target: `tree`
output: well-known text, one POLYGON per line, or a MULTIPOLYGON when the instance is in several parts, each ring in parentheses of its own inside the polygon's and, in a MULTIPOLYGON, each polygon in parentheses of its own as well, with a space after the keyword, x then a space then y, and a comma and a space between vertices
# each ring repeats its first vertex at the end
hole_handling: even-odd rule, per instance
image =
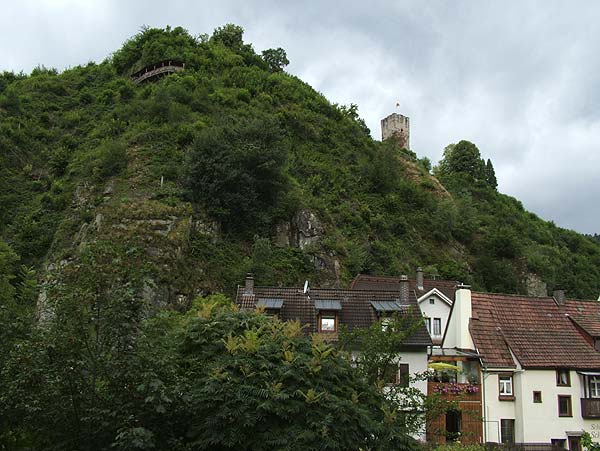
POLYGON ((226 229, 251 230, 270 223, 288 186, 288 179, 285 169, 288 152, 288 148, 277 120, 268 117, 242 121, 238 123, 207 128, 200 133, 194 142, 188 159, 186 179, 186 184, 193 198, 205 205, 209 212, 222 223, 226 229))
POLYGON ((289 63, 285 50, 280 47, 276 49, 269 49, 262 51, 262 58, 267 64, 271 72, 281 72, 289 63))
POLYGON ((486 165, 485 169, 486 181, 488 185, 494 189, 496 189, 498 184, 497 181, 494 168, 490 159, 488 159, 486 165))
POLYGON ((190 386, 191 407, 194 412, 190 432, 192 439, 202 449, 329 449, 338 450, 363 448, 383 449, 375 446, 385 430, 385 416, 381 404, 381 395, 354 370, 347 355, 315 337, 309 339, 304 335, 298 322, 283 322, 256 313, 216 311, 205 317, 196 318, 190 323, 184 344, 184 354, 189 360, 190 370, 197 382, 190 386))
POLYGON ((420 328, 424 327, 422 318, 419 312, 411 310, 401 314, 395 314, 372 324, 369 328, 357 328, 350 332, 342 331, 340 342, 343 348, 357 350, 355 363, 360 373, 381 393, 385 400, 383 409, 387 416, 388 425, 392 430, 399 429, 408 436, 423 432, 427 420, 437 416, 444 411, 446 406, 437 395, 429 397, 409 383, 428 378, 426 374, 417 374, 413 375, 403 383, 390 385, 387 380, 389 373, 397 374, 399 361, 398 354, 406 340, 420 328))
POLYGON ((476 181, 485 180, 485 164, 480 155, 479 149, 472 143, 468 141, 462 140, 455 144, 451 144, 446 147, 443 154, 443 159, 439 162, 438 170, 441 175, 446 175, 462 173, 466 174, 476 181))
POLYGON ((583 447, 589 451, 600 451, 600 444, 597 442, 593 442, 592 437, 589 432, 584 432, 581 436, 581 444, 583 447))
POLYGON ((10 354, 10 363, 0 384, 0 419, 7 422, 7 428, 0 428, 0 449, 62 449, 97 450, 170 449, 175 451, 210 450, 332 449, 409 449, 414 442, 405 433, 393 412, 387 410, 383 394, 354 368, 349 355, 316 337, 307 337, 298 322, 283 322, 260 313, 239 311, 223 296, 199 297, 187 314, 163 313, 135 324, 135 339, 123 331, 120 317, 129 315, 131 307, 122 294, 102 311, 77 305, 73 296, 56 309, 55 319, 10 354))
POLYGON ((210 39, 211 42, 221 43, 226 47, 232 50, 237 51, 241 50, 243 45, 243 37, 244 29, 240 26, 229 23, 221 27, 216 28, 213 33, 210 39))
MULTIPOLYGON (((138 389, 139 385, 157 371, 155 365, 142 359, 138 347, 145 339, 139 332, 144 303, 140 299, 142 276, 133 263, 139 256, 129 248, 123 249, 111 242, 98 241, 87 246, 82 252, 80 265, 65 267, 62 272, 50 276, 56 283, 48 288, 44 320, 29 336, 6 349, 7 360, 0 379, 0 416, 8 423, 7 430, 20 432, 20 437, 12 437, 16 442, 35 443, 34 449, 62 448, 88 450, 107 449, 119 430, 137 410, 144 412, 143 401, 147 396, 138 389)), ((10 449, 20 449, 15 445, 10 449)))
POLYGON ((272 262, 274 254, 269 238, 261 238, 256 235, 252 248, 252 263, 251 270, 255 277, 257 282, 262 285, 268 285, 276 283, 274 271, 272 267, 272 262))

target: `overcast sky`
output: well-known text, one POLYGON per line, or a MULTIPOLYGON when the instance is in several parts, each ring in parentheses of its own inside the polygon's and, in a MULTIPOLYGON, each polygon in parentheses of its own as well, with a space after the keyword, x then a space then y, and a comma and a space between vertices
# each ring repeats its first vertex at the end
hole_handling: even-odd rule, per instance
POLYGON ((182 26, 194 34, 211 33, 213 29, 231 21, 245 28, 245 41, 252 43, 257 53, 266 48, 284 47, 291 62, 287 70, 305 80, 334 103, 357 104, 375 139, 380 139, 380 119, 394 111, 411 117, 411 147, 417 154, 438 162, 446 145, 464 139, 475 142, 485 159, 492 158, 499 181, 499 191, 519 198, 529 210, 564 227, 587 233, 600 233, 600 184, 598 178, 600 167, 600 2, 556 1, 551 0, 495 2, 481 0, 461 1, 305 1, 267 0, 259 1, 105 0, 0 0, 0 70, 29 71, 39 64, 60 69, 105 59, 144 24, 154 27, 182 26))

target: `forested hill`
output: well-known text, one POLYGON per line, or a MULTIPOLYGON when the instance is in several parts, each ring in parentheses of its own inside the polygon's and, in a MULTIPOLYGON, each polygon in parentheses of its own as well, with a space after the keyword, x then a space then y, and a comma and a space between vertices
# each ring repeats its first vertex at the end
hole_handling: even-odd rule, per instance
POLYGON ((442 162, 431 172, 428 161, 389 142, 375 142, 354 106, 336 106, 305 83, 284 71, 288 59, 281 48, 258 53, 242 39, 242 28, 228 24, 208 36, 194 37, 181 28, 143 29, 107 60, 58 72, 41 66, 28 75, 4 72, 0 77, 0 279, 3 297, 34 303, 39 294, 41 306, 63 299, 143 300, 157 306, 186 306, 196 294, 214 292, 232 293, 247 271, 254 272, 259 284, 301 284, 305 279, 322 286, 344 285, 358 273, 390 275, 411 274, 421 265, 427 274, 471 283, 477 290, 544 293, 558 287, 565 289, 568 297, 597 298, 600 291, 600 244, 593 239, 555 226, 524 210, 520 201, 497 192, 491 161, 485 165, 476 146, 464 140, 447 148, 442 162), (185 62, 185 70, 137 85, 130 76, 153 63, 167 60, 185 62))

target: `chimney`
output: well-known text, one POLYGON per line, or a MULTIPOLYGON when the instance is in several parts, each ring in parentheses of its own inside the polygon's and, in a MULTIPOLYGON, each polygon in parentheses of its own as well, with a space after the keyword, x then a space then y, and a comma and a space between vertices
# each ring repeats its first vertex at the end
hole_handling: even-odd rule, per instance
POLYGON ((247 273, 246 275, 245 282, 245 286, 244 295, 252 296, 254 293, 254 278, 252 273, 247 273))
POLYGON ((448 348, 468 349, 472 350, 475 349, 469 330, 469 325, 472 315, 472 303, 470 285, 458 284, 454 304, 446 328, 445 337, 442 346, 448 348))
POLYGON ((403 302, 408 302, 409 298, 409 285, 408 276, 406 275, 401 275, 400 278, 400 300, 403 302))
POLYGON ((416 271, 416 282, 417 288, 420 292, 424 290, 424 278, 423 269, 419 266, 416 271))
POLYGON ((555 301, 559 306, 564 305, 564 304, 566 300, 565 291, 562 289, 555 289, 553 292, 553 296, 555 301))

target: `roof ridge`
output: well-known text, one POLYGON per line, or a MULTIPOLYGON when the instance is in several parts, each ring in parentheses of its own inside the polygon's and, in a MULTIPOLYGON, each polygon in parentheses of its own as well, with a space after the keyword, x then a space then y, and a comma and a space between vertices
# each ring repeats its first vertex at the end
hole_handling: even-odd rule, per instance
MULTIPOLYGON (((554 297, 549 295, 543 296, 536 296, 524 294, 506 293, 498 293, 488 292, 472 291, 472 295, 478 295, 493 296, 514 298, 529 299, 550 299, 554 301, 554 297)), ((600 301, 593 299, 585 299, 571 298, 567 298, 564 302, 570 302, 572 301, 577 302, 596 303, 600 303, 600 301)))
POLYGON ((506 293, 481 292, 477 291, 472 291, 472 296, 475 295, 496 296, 503 297, 521 298, 530 299, 551 299, 553 300, 554 298, 550 296, 531 296, 522 294, 506 293))

